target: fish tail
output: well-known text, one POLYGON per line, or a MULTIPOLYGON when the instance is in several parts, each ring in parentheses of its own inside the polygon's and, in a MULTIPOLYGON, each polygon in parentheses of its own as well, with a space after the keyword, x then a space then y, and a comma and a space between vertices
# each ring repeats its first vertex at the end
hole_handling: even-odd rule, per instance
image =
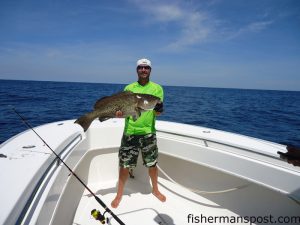
POLYGON ((91 115, 90 113, 87 113, 76 120, 75 123, 79 124, 84 130, 84 132, 89 128, 91 124, 94 119, 91 115))

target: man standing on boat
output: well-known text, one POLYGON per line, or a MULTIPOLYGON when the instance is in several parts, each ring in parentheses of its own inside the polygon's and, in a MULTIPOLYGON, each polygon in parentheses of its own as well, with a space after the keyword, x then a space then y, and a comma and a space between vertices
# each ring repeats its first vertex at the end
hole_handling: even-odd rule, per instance
MULTIPOLYGON (((152 194, 157 197, 160 201, 165 202, 167 198, 158 190, 158 170, 156 165, 157 161, 158 153, 155 125, 156 116, 163 112, 163 105, 159 104, 151 111, 143 112, 139 118, 135 121, 130 117, 125 118, 125 126, 120 148, 119 151, 119 164, 120 168, 117 194, 115 198, 111 203, 112 208, 117 208, 121 200, 126 182, 129 175, 129 170, 136 167, 139 151, 141 150, 144 164, 148 169, 152 185, 152 194)), ((150 75, 152 68, 150 59, 141 59, 137 61, 137 69, 138 81, 127 85, 124 90, 136 93, 149 94, 159 97, 163 102, 163 88, 159 85, 151 81, 150 80, 150 75)), ((122 117, 122 111, 118 111, 115 116, 122 117)))

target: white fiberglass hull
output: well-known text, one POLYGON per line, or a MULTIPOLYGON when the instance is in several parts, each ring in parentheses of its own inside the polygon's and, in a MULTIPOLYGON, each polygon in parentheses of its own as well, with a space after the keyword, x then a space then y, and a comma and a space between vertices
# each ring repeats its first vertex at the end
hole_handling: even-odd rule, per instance
MULTIPOLYGON (((163 204, 151 194, 151 185, 145 168, 140 163, 134 171, 135 178, 128 180, 123 198, 118 209, 111 209, 126 224, 187 224, 198 223, 221 218, 230 218, 238 224, 247 223, 247 218, 257 222, 264 218, 265 224, 276 222, 283 218, 297 221, 300 208, 300 169, 286 163, 279 158, 277 151, 285 151, 285 146, 239 135, 206 128, 161 121, 157 121, 157 132, 159 151, 159 165, 161 169, 159 176, 160 189, 167 196, 167 201, 163 204), (186 188, 196 189, 196 193, 186 188)), ((53 163, 55 160, 50 151, 35 135, 32 131, 27 131, 1 145, 0 153, 7 157, 1 159, 1 177, 5 185, 1 186, 1 202, 0 224, 100 224, 89 214, 92 209, 104 210, 75 178, 62 164, 53 163), (3 171, 10 171, 9 176, 3 171)), ((87 132, 83 133, 81 128, 72 121, 66 121, 45 125, 35 129, 76 173, 108 207, 115 195, 118 175, 118 147, 120 143, 123 127, 123 119, 113 119, 102 123, 95 121, 87 132)), ((112 218, 109 224, 118 224, 112 218)))

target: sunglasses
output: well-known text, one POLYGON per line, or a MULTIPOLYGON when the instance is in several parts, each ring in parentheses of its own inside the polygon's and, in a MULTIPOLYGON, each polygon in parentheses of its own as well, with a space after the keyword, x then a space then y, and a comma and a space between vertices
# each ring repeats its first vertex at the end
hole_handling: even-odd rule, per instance
POLYGON ((146 70, 150 70, 151 67, 149 66, 138 66, 137 68, 138 70, 145 69, 146 70))

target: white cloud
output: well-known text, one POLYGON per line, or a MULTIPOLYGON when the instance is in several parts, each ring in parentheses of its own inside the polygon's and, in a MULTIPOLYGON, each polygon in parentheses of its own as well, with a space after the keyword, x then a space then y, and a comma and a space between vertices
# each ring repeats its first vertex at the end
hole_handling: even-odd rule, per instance
POLYGON ((147 9, 152 11, 151 12, 154 16, 154 20, 157 20, 163 22, 178 21, 183 18, 184 14, 182 10, 178 7, 174 5, 153 5, 147 9))
POLYGON ((248 25, 245 30, 247 30, 251 32, 258 32, 265 29, 274 22, 272 21, 261 21, 259 22, 253 22, 248 25))
POLYGON ((239 29, 231 31, 232 32, 227 33, 227 39, 233 39, 237 38, 242 35, 244 35, 248 33, 255 33, 260 32, 268 28, 274 21, 268 20, 270 21, 258 21, 250 22, 250 23, 245 25, 245 26, 239 28, 239 29))
POLYGON ((207 24, 208 18, 208 16, 203 13, 197 12, 190 13, 186 12, 185 13, 185 18, 181 26, 181 33, 177 40, 167 46, 168 51, 169 50, 179 50, 186 47, 191 46, 195 44, 201 43, 205 41, 209 38, 209 36, 213 31, 214 28, 210 25, 212 24, 207 24))
POLYGON ((203 2, 191 1, 152 0, 148 1, 140 0, 128 0, 132 3, 145 15, 142 20, 147 24, 151 24, 155 23, 168 28, 163 30, 166 32, 171 31, 173 40, 166 44, 163 50, 170 51, 179 51, 210 41, 221 41, 233 39, 245 34, 250 33, 260 32, 268 28, 275 21, 265 18, 268 16, 264 14, 264 21, 261 17, 254 18, 247 24, 241 25, 238 27, 233 27, 227 19, 229 18, 219 18, 213 13, 213 9, 209 8, 220 2, 218 1, 213 1, 205 7, 200 7, 204 4, 203 2))
POLYGON ((214 27, 211 21, 213 21, 207 13, 199 10, 197 10, 193 7, 189 6, 183 2, 177 1, 150 1, 146 2, 138 0, 131 1, 136 4, 137 8, 147 15, 147 23, 159 23, 169 25, 177 31, 175 36, 173 38, 174 40, 165 47, 165 50, 171 50, 175 51, 183 49, 192 45, 197 44, 203 42, 207 40, 214 27))

